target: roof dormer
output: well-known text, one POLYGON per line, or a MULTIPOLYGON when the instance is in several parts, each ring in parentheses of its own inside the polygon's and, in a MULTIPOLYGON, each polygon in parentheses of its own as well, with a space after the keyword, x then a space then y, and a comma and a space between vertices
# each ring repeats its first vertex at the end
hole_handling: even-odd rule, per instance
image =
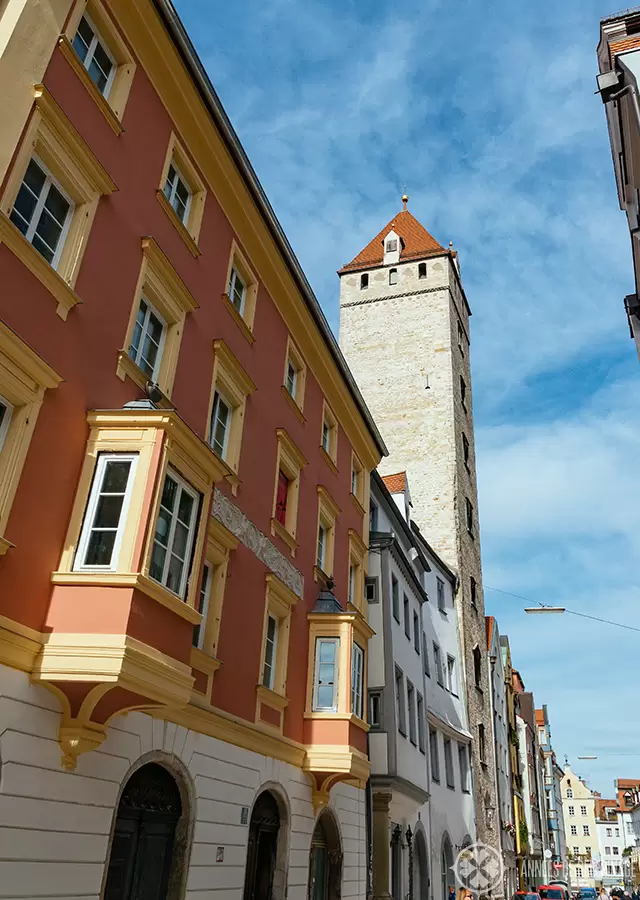
POLYGON ((384 254, 383 259, 383 265, 391 265, 396 264, 400 261, 401 244, 401 240, 398 234, 392 228, 388 233, 384 239, 384 246, 383 250, 384 254))

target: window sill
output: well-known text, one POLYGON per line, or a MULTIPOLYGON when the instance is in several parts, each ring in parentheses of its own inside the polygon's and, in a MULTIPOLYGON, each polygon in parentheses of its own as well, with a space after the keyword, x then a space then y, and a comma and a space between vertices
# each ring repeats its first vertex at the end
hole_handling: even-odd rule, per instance
POLYGON ((417 741, 411 738, 410 737, 410 742, 413 746, 417 748, 417 741))
POLYGON ((233 319, 248 342, 252 345, 256 339, 250 327, 243 317, 238 311, 231 301, 227 293, 222 294, 223 304, 233 319))
POLYGON ((447 784, 447 787, 450 791, 455 792, 455 785, 453 785, 447 784))
POLYGON ((58 45, 63 55, 67 60, 115 134, 119 136, 124 130, 119 118, 95 84, 79 58, 68 38, 63 35, 58 39, 58 45))
POLYGON ((0 243, 5 243, 9 249, 52 295, 57 302, 56 314, 65 322, 69 311, 82 301, 71 287, 20 232, 4 212, 0 212, 0 243))
POLYGON ((222 663, 219 659, 196 647, 192 647, 190 657, 190 662, 191 666, 199 671, 214 674, 220 667, 222 663))
POLYGON ((158 189, 156 193, 157 200, 178 232, 183 241, 194 258, 198 258, 201 254, 196 242, 183 223, 178 217, 162 190, 158 189))
POLYGON ((366 511, 360 499, 351 491, 350 495, 353 502, 360 515, 364 516, 366 511))
POLYGON ((425 756, 426 756, 426 749, 422 747, 419 748, 421 754, 425 756))
POLYGON ((15 547, 15 545, 7 539, 0 535, 0 556, 4 555, 11 549, 15 547))
POLYGON ((403 731, 401 727, 398 727, 398 732, 402 737, 406 739, 407 737, 407 733, 404 731, 403 731))
POLYGON ((319 582, 325 585, 330 581, 332 581, 332 576, 323 571, 319 566, 315 565, 313 570, 314 574, 314 581, 319 582))
POLYGON ((290 533, 277 519, 271 518, 270 522, 271 526, 271 534, 279 537, 286 543, 290 550, 292 558, 294 557, 298 546, 295 536, 290 533))
POLYGON ((331 470, 337 475, 339 470, 336 463, 323 447, 320 444, 321 455, 331 470))
POLYGON ((56 585, 129 587, 140 590, 145 593, 182 618, 195 625, 200 623, 202 619, 201 614, 196 610, 170 591, 144 574, 134 573, 123 573, 96 571, 70 572, 56 571, 51 574, 51 582, 56 585))
MULTIPOLYGON (((132 381, 142 390, 146 391, 146 386, 151 380, 130 357, 126 350, 122 349, 118 351, 118 359, 116 371, 117 376, 123 381, 128 377, 132 381)), ((173 406, 167 396, 163 393, 162 399, 154 405, 164 409, 173 409, 173 406)), ((158 385, 159 390, 162 391, 162 387, 158 385)))
POLYGON ((265 701, 270 706, 282 711, 289 705, 289 700, 286 696, 266 687, 263 685, 256 685, 256 692, 260 699, 265 701))
POLYGON ((281 387, 281 392, 292 409, 298 418, 303 424, 307 421, 302 410, 296 401, 291 395, 284 384, 281 387))

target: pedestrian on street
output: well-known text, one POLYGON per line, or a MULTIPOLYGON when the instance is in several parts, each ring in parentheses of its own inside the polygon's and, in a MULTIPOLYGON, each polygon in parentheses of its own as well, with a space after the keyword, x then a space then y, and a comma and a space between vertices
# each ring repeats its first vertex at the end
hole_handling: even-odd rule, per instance
POLYGON ((456 896, 456 900, 474 900, 472 892, 468 888, 460 887, 457 892, 456 896))
POLYGON ((610 900, 610 896, 604 886, 602 886, 600 892, 599 896, 599 900, 610 900))

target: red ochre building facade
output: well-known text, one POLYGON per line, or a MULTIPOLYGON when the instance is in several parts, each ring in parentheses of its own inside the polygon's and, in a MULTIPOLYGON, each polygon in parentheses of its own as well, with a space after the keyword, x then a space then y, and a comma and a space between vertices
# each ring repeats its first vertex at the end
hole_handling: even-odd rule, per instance
POLYGON ((186 892, 216 890, 226 897, 364 897, 366 888, 365 784, 367 780, 366 655, 370 631, 363 616, 370 473, 386 450, 256 177, 169 3, 149 0, 10 0, 0 5, 0 622, 0 834, 0 882, 11 896, 135 897, 135 880, 159 873, 149 898, 182 897, 186 892), (149 794, 162 798, 162 836, 152 853, 145 843, 149 794))

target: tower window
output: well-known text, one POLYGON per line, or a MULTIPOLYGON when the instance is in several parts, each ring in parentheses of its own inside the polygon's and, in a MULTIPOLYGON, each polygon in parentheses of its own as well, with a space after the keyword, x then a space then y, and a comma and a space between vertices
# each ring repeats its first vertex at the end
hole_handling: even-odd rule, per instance
POLYGON ((472 537, 474 532, 474 509, 471 503, 467 497, 466 499, 466 523, 468 532, 472 537))
POLYGON ((475 607, 477 606, 477 584, 475 578, 471 577, 470 580, 470 597, 472 605, 475 607))
POLYGON ((386 252, 388 253, 397 252, 397 239, 391 239, 386 242, 386 252))
POLYGON ((397 284, 398 280, 398 272, 396 268, 391 268, 389 271, 389 285, 393 285, 397 284))
POLYGON ((368 273, 366 273, 361 275, 360 282, 360 289, 362 290, 368 288, 369 281, 369 277, 368 273))
POLYGON ((460 391, 461 403, 466 412, 466 384, 463 378, 460 376, 460 391))
POLYGON ((463 457, 464 463, 467 469, 469 468, 470 447, 469 442, 465 434, 463 432, 462 437, 463 453, 463 457))
POLYGON ((479 646, 476 646, 473 651, 474 678, 475 686, 480 689, 482 689, 482 655, 479 646))
POLYGON ((427 277, 427 267, 426 263, 420 263, 418 267, 418 275, 419 279, 423 279, 427 277))

